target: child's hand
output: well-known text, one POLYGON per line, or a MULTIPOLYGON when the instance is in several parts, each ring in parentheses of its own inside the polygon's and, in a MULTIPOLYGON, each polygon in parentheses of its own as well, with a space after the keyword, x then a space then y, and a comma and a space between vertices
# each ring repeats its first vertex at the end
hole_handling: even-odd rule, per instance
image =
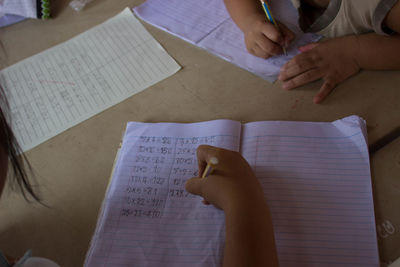
POLYGON ((186 190, 193 194, 202 196, 206 201, 225 211, 229 211, 235 209, 245 208, 259 204, 265 205, 264 195, 261 186, 247 162, 238 152, 227 150, 220 148, 204 145, 200 145, 197 150, 197 154, 199 166, 199 176, 201 176, 207 164, 207 161, 212 157, 216 157, 219 162, 212 174, 204 178, 195 177, 188 180, 185 185, 186 190))
POLYGON ((284 25, 278 22, 280 30, 280 32, 272 23, 268 22, 264 14, 257 14, 259 13, 249 16, 244 24, 243 31, 246 45, 247 49, 252 55, 266 59, 272 56, 278 55, 282 53, 282 46, 285 47, 289 46, 289 45, 294 38, 294 34, 284 25))
POLYGON ((337 38, 320 43, 310 44, 298 49, 303 53, 296 56, 288 62, 282 67, 278 79, 283 81, 282 87, 285 89, 291 89, 322 78, 324 82, 317 95, 314 97, 313 102, 317 104, 321 102, 338 84, 358 72, 360 68, 355 58, 358 48, 358 44, 354 35, 349 37, 337 38))

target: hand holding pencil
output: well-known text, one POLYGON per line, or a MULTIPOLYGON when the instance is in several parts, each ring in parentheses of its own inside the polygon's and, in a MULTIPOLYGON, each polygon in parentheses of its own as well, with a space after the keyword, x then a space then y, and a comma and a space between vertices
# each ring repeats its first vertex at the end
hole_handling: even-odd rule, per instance
MULTIPOLYGON (((223 209, 225 217, 225 241, 223 266, 278 266, 278 262, 272 222, 269 209, 264 197, 264 193, 259 182, 251 168, 245 159, 237 152, 215 147, 204 145, 200 145, 197 150, 197 154, 199 167, 199 175, 205 177, 194 177, 188 180, 185 185, 186 190, 191 193, 202 196, 206 201, 218 208, 223 209)), ((211 224, 215 222, 215 218, 210 215, 209 220, 211 224)))
MULTIPOLYGON (((294 38, 294 34, 286 26, 275 19, 272 14, 271 10, 266 2, 262 1, 258 5, 256 11, 250 12, 245 16, 241 17, 240 26, 244 34, 247 51, 255 56, 267 59, 268 58, 274 56, 285 54, 285 51, 294 38)), ((238 21, 235 22, 239 25, 239 24, 238 21)))
MULTIPOLYGON (((262 7, 264 11, 269 22, 275 26, 275 27, 280 33, 282 36, 282 32, 280 28, 280 27, 272 14, 272 12, 267 2, 263 0, 260 0, 262 7)), ((285 55, 287 55, 286 46, 288 45, 285 43, 280 45, 282 46, 282 49, 285 55)))
POLYGON ((265 201, 261 187, 251 168, 243 157, 237 152, 215 147, 205 145, 201 145, 197 150, 198 163, 199 167, 199 177, 192 178, 187 181, 185 187, 188 192, 202 196, 206 202, 226 211, 228 209, 246 207, 246 205, 253 205, 259 202, 261 203, 265 201))
MULTIPOLYGON (((225 220, 225 242, 223 266, 278 266, 278 261, 270 212, 260 183, 246 160, 237 152, 206 145, 200 145, 197 150, 197 154, 199 170, 199 176, 205 176, 204 178, 200 177, 194 177, 188 180, 185 185, 186 190, 193 194, 202 196, 205 200, 216 207, 224 210, 225 220)), ((214 218, 210 217, 210 223, 213 223, 214 218)))

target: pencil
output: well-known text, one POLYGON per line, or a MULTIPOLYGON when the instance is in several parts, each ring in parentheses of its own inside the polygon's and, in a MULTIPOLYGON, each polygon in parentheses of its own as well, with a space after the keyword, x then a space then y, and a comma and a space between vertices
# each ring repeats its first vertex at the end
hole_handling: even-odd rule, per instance
POLYGON ((215 167, 218 163, 219 162, 217 158, 215 157, 211 157, 208 162, 206 167, 201 177, 202 178, 204 178, 212 173, 215 167))
MULTIPOLYGON (((272 14, 271 10, 266 2, 262 0, 260 0, 262 6, 268 20, 270 22, 275 26, 278 31, 282 34, 282 32, 272 14)), ((287 56, 287 52, 285 47, 283 46, 282 45, 282 49, 285 55, 287 56)))

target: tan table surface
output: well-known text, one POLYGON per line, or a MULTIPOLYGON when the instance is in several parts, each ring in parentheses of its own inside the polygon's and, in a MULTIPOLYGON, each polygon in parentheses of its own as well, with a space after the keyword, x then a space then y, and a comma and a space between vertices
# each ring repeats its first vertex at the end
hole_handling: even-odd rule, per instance
MULTIPOLYGON (((355 113, 367 120, 370 145, 377 144, 400 127, 400 89, 400 72, 390 71, 375 72, 364 71, 345 82, 321 105, 312 105, 312 98, 321 84, 317 82, 289 92, 281 89, 279 83, 271 84, 254 75, 149 25, 144 25, 183 68, 178 73, 38 146, 27 153, 36 171, 38 187, 48 208, 35 204, 26 204, 21 197, 5 192, 0 202, 0 248, 15 256, 21 255, 29 247, 37 255, 52 259, 64 266, 81 266, 93 232, 117 148, 127 121, 156 122, 160 121, 191 122, 223 118, 238 120, 243 122, 261 120, 332 121, 355 113)), ((29 20, 4 28, 0 28, 0 34, 7 61, 3 66, 10 65, 70 38, 102 22, 121 11, 125 6, 134 7, 144 0, 94 0, 84 11, 77 13, 68 7, 69 0, 56 0, 52 3, 55 18, 49 21, 29 20)))
POLYGON ((371 157, 371 161, 373 188, 374 193, 375 211, 379 247, 381 260, 385 263, 389 263, 400 257, 400 172, 400 137, 395 140, 378 151, 371 157))

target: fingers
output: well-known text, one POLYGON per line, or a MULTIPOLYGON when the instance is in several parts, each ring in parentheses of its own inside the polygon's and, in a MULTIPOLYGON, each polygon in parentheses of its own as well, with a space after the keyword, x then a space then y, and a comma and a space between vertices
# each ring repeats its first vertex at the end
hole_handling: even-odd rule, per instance
POLYGON ((282 33, 284 41, 284 46, 287 47, 288 47, 293 40, 294 40, 295 36, 293 32, 283 24, 279 22, 278 23, 279 27, 282 33))
POLYGON ((212 151, 214 148, 214 147, 206 145, 201 145, 197 148, 197 152, 198 168, 199 169, 198 176, 201 177, 201 176, 204 171, 207 164, 209 158, 209 154, 208 151, 212 151))
POLYGON ((299 60, 298 58, 294 58, 293 60, 294 64, 288 64, 283 67, 282 68, 280 73, 278 77, 279 80, 284 81, 285 81, 292 78, 305 72, 313 69, 316 67, 314 62, 308 58, 304 58, 299 60))
POLYGON ((259 40, 261 41, 257 42, 257 45, 253 47, 253 53, 252 54, 258 57, 260 57, 266 59, 270 57, 275 56, 280 54, 282 49, 281 48, 279 45, 275 44, 268 40, 259 40))
POLYGON ((257 57, 259 57, 265 59, 266 59, 272 56, 272 55, 267 52, 261 48, 257 45, 255 45, 255 46, 247 50, 251 53, 251 54, 257 57))
MULTIPOLYGON (((205 193, 210 190, 206 188, 207 186, 207 180, 202 179, 197 177, 195 177, 188 179, 185 183, 185 190, 190 193, 194 195, 196 195, 204 197, 205 193)), ((201 202, 205 205, 210 205, 211 203, 204 198, 201 202)), ((214 204, 217 208, 221 208, 218 205, 214 204)))
MULTIPOLYGON (((210 158, 215 157, 218 159, 220 154, 224 149, 219 148, 207 145, 200 145, 197 149, 197 155, 199 170, 199 177, 194 177, 186 181, 185 186, 186 191, 195 195, 204 196, 204 190, 206 180, 200 178, 202 175, 210 158)), ((211 205, 207 200, 203 199, 203 204, 207 205, 211 205)))
POLYGON ((263 27, 261 27, 261 31, 263 35, 271 41, 279 45, 284 45, 284 37, 280 31, 276 26, 271 23, 264 23, 263 27))
POLYGON ((314 50, 313 49, 320 45, 319 44, 313 43, 302 47, 303 52, 287 62, 281 69, 278 79, 285 82, 281 85, 285 89, 291 89, 322 78, 326 73, 321 56, 318 52, 318 49, 314 50))
POLYGON ((295 88, 319 79, 323 77, 323 73, 321 69, 313 69, 308 71, 307 71, 283 83, 282 88, 287 90, 295 88))
POLYGON ((298 50, 301 52, 306 52, 318 46, 318 43, 311 43, 309 44, 308 44, 304 46, 299 47, 298 50))
POLYGON ((270 55, 274 55, 275 56, 281 54, 282 54, 283 50, 282 48, 287 48, 293 40, 295 37, 294 33, 288 28, 283 24, 278 22, 279 27, 278 28, 274 25, 271 23, 266 23, 264 27, 263 28, 263 33, 271 42, 268 47, 263 47, 260 43, 259 46, 266 51, 270 51, 270 55), (270 46, 273 45, 272 47, 270 46), (270 50, 265 50, 268 49, 270 50))
POLYGON ((201 178, 195 177, 188 179, 185 184, 185 189, 190 193, 196 195, 202 195, 202 182, 201 178))
POLYGON ((324 75, 324 68, 319 67, 318 57, 312 53, 308 52, 303 54, 298 55, 291 60, 283 66, 280 73, 278 77, 279 80, 284 81, 282 85, 282 89, 291 89, 322 78, 324 75))
POLYGON ((330 79, 326 79, 324 82, 323 86, 320 89, 317 95, 313 98, 313 102, 316 104, 318 104, 322 102, 333 90, 336 86, 336 83, 334 82, 330 79))
POLYGON ((202 175, 210 158, 213 157, 217 157, 215 158, 219 159, 219 155, 223 149, 217 147, 206 145, 200 145, 197 149, 197 156, 199 172, 199 178, 202 175))
POLYGON ((321 64, 321 56, 313 51, 309 51, 297 55, 286 63, 281 69, 281 71, 286 71, 296 66, 302 68, 300 69, 304 69, 303 72, 308 69, 311 68, 322 65, 321 64))
POLYGON ((254 30, 248 32, 245 37, 247 50, 255 56, 260 57, 266 59, 270 57, 279 55, 283 53, 282 47, 287 47, 294 38, 294 34, 283 24, 279 24, 281 28, 279 29, 274 25, 272 23, 266 22, 263 20, 255 26, 254 30))

